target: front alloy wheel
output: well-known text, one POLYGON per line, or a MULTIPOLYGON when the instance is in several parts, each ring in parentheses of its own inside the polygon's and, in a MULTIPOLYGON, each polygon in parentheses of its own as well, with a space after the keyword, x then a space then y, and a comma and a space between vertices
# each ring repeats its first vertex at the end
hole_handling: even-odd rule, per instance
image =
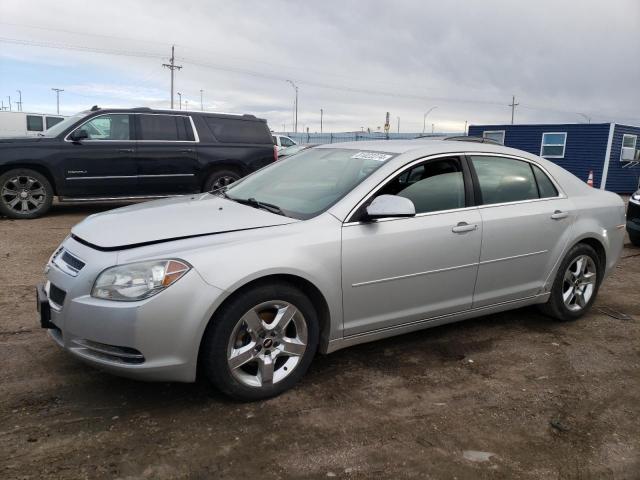
POLYGON ((308 296, 291 283, 278 281, 271 283, 265 281, 238 291, 225 301, 211 319, 204 334, 199 356, 200 371, 222 392, 237 399, 245 401, 264 399, 277 395, 293 387, 304 375, 316 352, 319 337, 318 316, 316 308, 308 296))
POLYGON ((50 207, 53 197, 53 193, 50 185, 46 178, 38 172, 26 169, 15 169, 7 172, 0 176, 0 213, 12 218, 35 218, 45 213, 50 207))
POLYGON ((230 338, 227 351, 227 363, 234 378, 244 385, 250 387, 259 387, 272 385, 281 381, 293 372, 307 349, 308 335, 304 316, 294 305, 283 301, 269 301, 260 304, 250 310, 238 321, 230 338))

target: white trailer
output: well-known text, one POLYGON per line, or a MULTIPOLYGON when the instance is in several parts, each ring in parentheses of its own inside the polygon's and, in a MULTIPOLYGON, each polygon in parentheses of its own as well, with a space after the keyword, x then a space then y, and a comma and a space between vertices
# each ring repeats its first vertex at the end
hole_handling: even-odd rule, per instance
POLYGON ((9 111, 0 111, 0 137, 36 136, 68 117, 62 115, 9 111))

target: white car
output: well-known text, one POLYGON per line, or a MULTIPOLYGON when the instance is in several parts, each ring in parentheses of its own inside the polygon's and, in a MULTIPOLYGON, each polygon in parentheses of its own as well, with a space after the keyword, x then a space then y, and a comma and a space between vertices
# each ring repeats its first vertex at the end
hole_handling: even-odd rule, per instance
POLYGON ((274 163, 218 191, 139 204, 94 215, 75 226, 49 262, 46 271, 47 282, 37 290, 42 324, 60 346, 84 361, 116 373, 147 380, 194 381, 198 370, 226 394, 245 400, 267 398, 290 388, 303 376, 317 351, 328 353, 344 347, 456 321, 535 304, 557 320, 576 320, 591 308, 602 280, 613 270, 621 254, 625 232, 624 203, 617 194, 592 188, 556 164, 525 152, 497 145, 454 141, 402 141, 397 140, 321 145, 274 163))
POLYGON ((274 134, 272 135, 274 144, 279 152, 281 148, 282 149, 287 148, 297 144, 296 142, 287 136, 284 135, 274 134))

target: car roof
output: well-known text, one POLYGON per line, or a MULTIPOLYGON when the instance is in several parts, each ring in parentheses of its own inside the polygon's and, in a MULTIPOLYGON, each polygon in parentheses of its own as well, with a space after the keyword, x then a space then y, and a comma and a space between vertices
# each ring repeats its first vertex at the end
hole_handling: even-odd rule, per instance
POLYGON ((137 113, 182 115, 197 116, 203 116, 221 118, 231 118, 235 119, 266 122, 266 120, 257 117, 251 114, 227 113, 219 112, 210 112, 198 110, 153 109, 146 107, 136 107, 134 108, 99 108, 85 111, 81 113, 101 114, 108 113, 137 113))
POLYGON ((413 153, 421 155, 427 155, 445 153, 480 152, 510 154, 530 158, 534 157, 530 153, 496 144, 488 143, 482 143, 471 141, 449 141, 441 139, 421 138, 416 139, 404 140, 384 140, 358 141, 337 143, 320 145, 314 148, 336 148, 356 150, 362 150, 400 154, 409 153, 413 153))

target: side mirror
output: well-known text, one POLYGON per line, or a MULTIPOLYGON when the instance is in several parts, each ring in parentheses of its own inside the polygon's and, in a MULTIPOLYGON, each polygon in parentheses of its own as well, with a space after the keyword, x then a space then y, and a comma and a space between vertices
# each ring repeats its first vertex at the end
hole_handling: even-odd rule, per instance
POLYGON ((76 142, 84 139, 88 139, 90 137, 89 136, 88 132, 84 129, 80 129, 75 131, 70 135, 70 139, 76 142))
POLYGON ((366 214, 369 219, 374 219, 392 217, 411 217, 416 215, 415 207, 412 201, 406 198, 394 195, 380 195, 373 200, 366 209, 366 214))

